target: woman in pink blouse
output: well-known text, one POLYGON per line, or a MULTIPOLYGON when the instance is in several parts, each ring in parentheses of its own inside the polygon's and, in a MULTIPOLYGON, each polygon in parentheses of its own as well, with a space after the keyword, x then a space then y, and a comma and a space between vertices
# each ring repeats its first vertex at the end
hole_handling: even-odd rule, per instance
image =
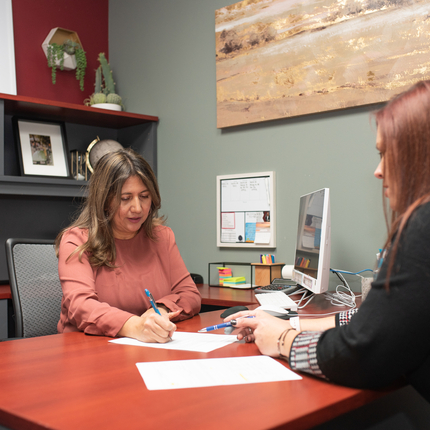
POLYGON ((83 331, 88 334, 112 336, 125 336, 148 342, 168 342, 177 326, 172 322, 190 318, 200 311, 201 297, 179 253, 172 230, 163 225, 163 219, 157 216, 160 205, 160 196, 156 178, 149 164, 139 155, 130 149, 126 149, 106 155, 99 160, 89 183, 88 197, 77 220, 59 234, 56 240, 56 248, 59 261, 59 274, 63 292, 60 319, 58 325, 58 332, 83 331), (162 316, 154 311, 144 290, 149 289, 162 316))

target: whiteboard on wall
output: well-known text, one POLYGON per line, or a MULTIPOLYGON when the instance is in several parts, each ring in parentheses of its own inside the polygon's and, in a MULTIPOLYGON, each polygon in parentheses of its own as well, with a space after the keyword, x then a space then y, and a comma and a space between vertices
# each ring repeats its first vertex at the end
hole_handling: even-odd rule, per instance
POLYGON ((276 248, 276 215, 275 192, 275 172, 265 172, 217 176, 217 247, 274 248, 276 248))
POLYGON ((0 72, 0 93, 17 95, 15 65, 14 42, 13 28, 12 9, 12 0, 0 0, 0 65, 1 63, 0 72))

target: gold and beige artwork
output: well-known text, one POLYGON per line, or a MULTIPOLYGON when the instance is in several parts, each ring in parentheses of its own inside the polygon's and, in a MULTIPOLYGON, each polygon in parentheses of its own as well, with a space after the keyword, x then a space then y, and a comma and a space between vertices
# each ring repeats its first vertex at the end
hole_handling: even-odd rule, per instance
POLYGON ((430 79, 430 2, 411 0, 317 0, 313 1, 281 0, 245 0, 217 10, 215 15, 216 43, 217 115, 217 127, 221 128, 381 102, 386 101, 421 79, 430 79))

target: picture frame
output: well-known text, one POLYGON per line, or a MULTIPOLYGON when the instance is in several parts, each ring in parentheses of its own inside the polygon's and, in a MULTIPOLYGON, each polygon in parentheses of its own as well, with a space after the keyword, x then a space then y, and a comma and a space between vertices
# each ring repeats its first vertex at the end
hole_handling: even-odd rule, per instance
POLYGON ((286 0, 244 0, 215 10, 215 49, 217 109, 217 128, 223 128, 337 110, 386 102, 418 81, 430 79, 428 61, 430 50, 430 21, 427 16, 429 2, 385 1, 357 2, 353 0, 334 2, 320 2, 312 0, 293 2, 286 0))
POLYGON ((71 178, 69 163, 65 127, 63 122, 48 122, 22 118, 13 117, 12 119, 15 135, 16 144, 20 161, 21 175, 26 176, 30 175, 36 176, 71 178))

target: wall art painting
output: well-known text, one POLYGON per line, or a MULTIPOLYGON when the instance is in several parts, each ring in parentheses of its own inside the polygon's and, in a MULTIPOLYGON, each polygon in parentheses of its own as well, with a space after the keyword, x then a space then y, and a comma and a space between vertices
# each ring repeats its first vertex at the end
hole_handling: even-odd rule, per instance
POLYGON ((217 10, 215 16, 216 41, 217 119, 217 127, 221 128, 382 102, 405 90, 417 81, 430 78, 430 2, 423 0, 245 0, 217 10))

